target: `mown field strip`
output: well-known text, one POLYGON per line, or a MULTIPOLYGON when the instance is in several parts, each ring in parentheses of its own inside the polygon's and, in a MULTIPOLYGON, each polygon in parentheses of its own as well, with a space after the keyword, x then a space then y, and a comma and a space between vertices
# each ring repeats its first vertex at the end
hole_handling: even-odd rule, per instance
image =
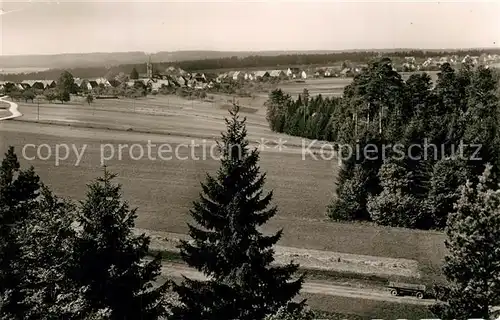
MULTIPOLYGON (((308 269, 348 272, 384 276, 420 277, 418 270, 418 262, 414 260, 379 257, 364 255, 359 255, 301 248, 288 247, 279 245, 275 247, 275 263, 283 265, 293 261, 300 264, 301 268, 308 269)), ((136 234, 145 234, 151 238, 151 249, 157 251, 179 252, 178 245, 181 240, 190 240, 187 235, 181 234, 162 232, 144 229, 135 229, 136 234)))

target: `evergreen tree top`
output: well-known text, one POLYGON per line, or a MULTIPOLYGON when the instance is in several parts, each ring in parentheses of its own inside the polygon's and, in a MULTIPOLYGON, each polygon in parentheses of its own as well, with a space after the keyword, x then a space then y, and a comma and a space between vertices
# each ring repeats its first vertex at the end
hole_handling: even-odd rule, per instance
POLYGON ((196 225, 187 224, 192 242, 183 241, 180 246, 182 258, 186 263, 207 275, 212 280, 204 282, 186 279, 182 285, 174 285, 174 290, 179 294, 182 306, 173 309, 174 319, 224 319, 257 320, 275 312, 290 301, 299 291, 304 277, 294 280, 290 279, 299 267, 293 263, 282 267, 272 266, 274 252, 273 247, 281 236, 281 230, 273 235, 264 235, 257 229, 276 214, 277 208, 271 205, 272 191, 266 194, 263 190, 266 175, 261 173, 258 165, 259 153, 257 149, 250 149, 247 137, 246 118, 239 117, 239 107, 235 105, 226 121, 226 130, 218 143, 221 154, 220 167, 215 176, 207 174, 206 181, 201 184, 202 190, 199 200, 194 202, 191 215, 196 225))

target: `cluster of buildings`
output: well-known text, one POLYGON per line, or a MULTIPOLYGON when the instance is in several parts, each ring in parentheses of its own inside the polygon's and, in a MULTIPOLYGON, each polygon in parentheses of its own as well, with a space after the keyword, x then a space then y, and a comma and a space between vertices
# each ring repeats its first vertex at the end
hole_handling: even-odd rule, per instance
MULTIPOLYGON (((147 65, 147 72, 144 74, 139 74, 139 79, 130 79, 119 81, 117 78, 113 79, 107 79, 103 77, 87 79, 74 78, 75 87, 84 92, 91 92, 101 88, 131 88, 140 85, 148 88, 153 92, 157 92, 163 87, 174 87, 200 89, 212 88, 217 84, 234 81, 245 81, 275 79, 281 80, 288 79, 305 79, 309 76, 305 71, 298 68, 289 68, 286 70, 276 70, 249 72, 239 71, 234 71, 222 73, 218 75, 207 75, 203 73, 190 73, 178 68, 172 66, 166 69, 162 72, 154 72, 150 61, 147 65)), ((44 90, 56 87, 58 81, 52 80, 25 80, 18 83, 13 83, 8 81, 0 82, 0 90, 4 89, 9 83, 21 92, 28 89, 44 90)))
POLYGON ((9 81, 0 81, 0 91, 2 91, 9 85, 15 88, 20 91, 25 91, 23 90, 29 89, 44 90, 56 87, 56 82, 53 80, 24 80, 24 81, 17 83, 16 83, 9 81))
MULTIPOLYGON (((346 67, 322 67, 302 69, 294 67, 290 67, 286 69, 281 69, 250 71, 236 71, 224 72, 217 75, 207 75, 203 73, 189 73, 179 68, 171 66, 161 72, 153 72, 153 66, 150 60, 147 64, 147 72, 136 79, 128 79, 122 80, 101 78, 83 79, 75 78, 75 84, 80 91, 91 92, 99 88, 130 88, 139 85, 149 88, 153 92, 157 92, 163 87, 184 87, 196 89, 214 88, 217 84, 235 82, 276 80, 304 80, 310 78, 335 77, 352 77, 361 72, 362 65, 346 67)), ((462 57, 455 55, 423 59, 418 60, 414 57, 407 57, 397 62, 393 61, 394 69, 400 71, 411 71, 428 70, 436 68, 445 63, 455 65, 463 63, 482 64, 488 64, 500 61, 500 54, 484 54, 480 56, 471 56, 467 55, 462 57)), ((39 90, 44 90, 56 87, 56 80, 25 80, 18 83, 6 81, 0 81, 0 91, 10 84, 20 91, 28 89, 39 90)))
POLYGON ((273 70, 246 71, 232 71, 219 74, 216 78, 216 82, 220 83, 227 81, 249 81, 271 79, 277 79, 281 80, 288 79, 307 79, 308 75, 306 71, 298 68, 289 68, 286 70, 281 70, 277 69, 273 70))
POLYGON ((405 57, 404 62, 401 69, 404 71, 415 71, 424 70, 432 68, 439 68, 442 64, 447 63, 453 66, 466 63, 470 63, 473 65, 484 64, 486 65, 500 61, 500 55, 496 54, 484 54, 480 56, 474 56, 466 55, 461 57, 457 55, 443 56, 436 58, 428 58, 423 61, 418 63, 414 57, 405 57))

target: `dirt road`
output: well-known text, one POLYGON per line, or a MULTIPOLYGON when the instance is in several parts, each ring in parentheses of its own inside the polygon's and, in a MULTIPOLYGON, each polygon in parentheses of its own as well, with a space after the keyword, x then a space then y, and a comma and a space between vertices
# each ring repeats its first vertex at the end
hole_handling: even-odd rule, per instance
POLYGON ((18 110, 18 104, 7 100, 4 100, 8 97, 6 96, 2 96, 0 99, 1 102, 4 102, 9 104, 9 108, 8 110, 11 114, 12 115, 0 118, 0 120, 6 120, 13 119, 19 117, 23 116, 22 115, 18 110))
MULTIPOLYGON (((308 281, 303 285, 302 292, 307 293, 333 296, 337 296, 369 300, 393 302, 406 304, 423 305, 431 305, 435 303, 435 300, 429 299, 418 299, 414 297, 407 296, 397 297, 391 296, 389 291, 381 289, 364 289, 345 286, 342 286, 321 281, 308 281)), ((184 276, 192 279, 201 280, 206 280, 207 278, 199 272, 182 264, 164 263, 162 266, 162 276, 169 278, 178 279, 184 276)))

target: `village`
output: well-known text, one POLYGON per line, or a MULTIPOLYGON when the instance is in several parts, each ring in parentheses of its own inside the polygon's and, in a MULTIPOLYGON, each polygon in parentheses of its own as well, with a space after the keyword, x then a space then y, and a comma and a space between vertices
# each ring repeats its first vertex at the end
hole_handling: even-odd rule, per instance
MULTIPOLYGON (((222 72, 189 72, 175 66, 171 66, 162 71, 154 70, 154 64, 148 61, 146 65, 146 73, 135 76, 122 74, 111 78, 99 77, 84 79, 74 77, 75 92, 101 94, 104 89, 120 88, 124 89, 141 87, 152 93, 158 93, 163 88, 188 88, 198 90, 211 89, 223 83, 237 83, 242 84, 250 82, 264 82, 279 83, 285 81, 301 82, 307 79, 330 78, 352 78, 361 72, 367 63, 357 63, 346 61, 330 66, 320 66, 290 67, 281 69, 259 70, 234 70, 222 72)), ((437 71, 442 64, 447 63, 454 66, 466 63, 474 64, 495 65, 500 61, 500 54, 484 54, 480 56, 472 56, 466 55, 462 57, 457 55, 443 56, 438 59, 436 58, 417 59, 411 56, 393 60, 393 66, 394 70, 402 72, 437 71)), ((41 93, 46 90, 56 88, 58 80, 52 79, 37 80, 27 79, 19 82, 5 81, 0 81, 0 93, 16 91, 20 93, 30 89, 36 93, 41 93)))

